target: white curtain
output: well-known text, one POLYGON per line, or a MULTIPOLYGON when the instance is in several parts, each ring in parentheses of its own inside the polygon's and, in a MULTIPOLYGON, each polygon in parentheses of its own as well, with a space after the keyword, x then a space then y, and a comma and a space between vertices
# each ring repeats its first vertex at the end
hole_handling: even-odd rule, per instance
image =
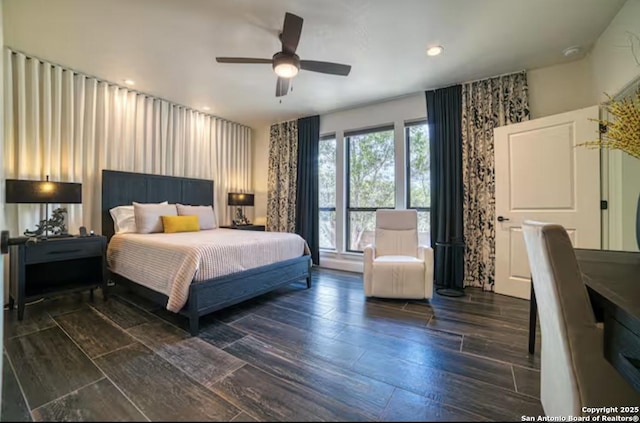
MULTIPOLYGON (((43 180, 47 174, 54 181, 82 183, 83 205, 67 205, 70 233, 76 233, 81 224, 99 233, 101 229, 101 170, 106 169, 189 177, 214 180, 215 192, 214 197, 216 214, 219 224, 230 223, 231 215, 226 196, 228 192, 250 192, 252 187, 251 128, 201 113, 176 104, 104 82, 22 54, 5 50, 4 95, 5 115, 3 192, 5 178, 43 180)), ((14 236, 34 227, 40 217, 40 206, 6 205, 8 227, 14 236)))

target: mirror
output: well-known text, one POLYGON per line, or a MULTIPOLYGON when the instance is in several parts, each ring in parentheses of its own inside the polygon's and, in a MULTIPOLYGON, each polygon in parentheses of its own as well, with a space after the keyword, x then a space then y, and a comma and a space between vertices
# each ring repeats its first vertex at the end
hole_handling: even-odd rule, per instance
MULTIPOLYGON (((620 151, 602 149, 602 198, 608 201, 608 209, 603 212, 603 226, 602 230, 603 240, 603 249, 630 251, 640 251, 639 245, 640 241, 637 237, 637 220, 640 216, 640 164, 640 160, 620 151)), ((640 77, 621 91, 614 99, 635 97, 637 91, 640 87, 640 77)), ((604 119, 612 119, 604 108, 602 112, 604 119)))

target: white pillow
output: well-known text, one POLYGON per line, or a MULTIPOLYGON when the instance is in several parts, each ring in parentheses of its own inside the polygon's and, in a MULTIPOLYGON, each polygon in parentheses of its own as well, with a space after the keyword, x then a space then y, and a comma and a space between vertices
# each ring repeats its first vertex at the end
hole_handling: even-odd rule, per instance
POLYGON ((133 202, 135 221, 137 232, 143 234, 163 232, 164 230, 161 216, 177 216, 176 204, 144 204, 133 202))
MULTIPOLYGON (((110 214, 114 222, 114 230, 116 234, 127 233, 136 233, 137 230, 135 222, 134 205, 128 205, 126 206, 118 206, 110 209, 110 214)), ((165 201, 157 204, 169 204, 165 201)))
POLYGON ((177 210, 179 216, 189 216, 194 215, 198 216, 199 224, 201 230, 213 229, 217 228, 217 224, 215 215, 214 210, 212 206, 195 206, 183 205, 178 203, 176 204, 177 210))

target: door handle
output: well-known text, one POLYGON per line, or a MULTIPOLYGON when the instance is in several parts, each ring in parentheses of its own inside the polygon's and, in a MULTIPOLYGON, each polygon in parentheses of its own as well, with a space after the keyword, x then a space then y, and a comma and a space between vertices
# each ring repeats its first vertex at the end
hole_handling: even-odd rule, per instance
POLYGON ((502 216, 498 216, 497 219, 497 221, 501 222, 505 221, 509 221, 511 219, 507 218, 506 218, 502 216))

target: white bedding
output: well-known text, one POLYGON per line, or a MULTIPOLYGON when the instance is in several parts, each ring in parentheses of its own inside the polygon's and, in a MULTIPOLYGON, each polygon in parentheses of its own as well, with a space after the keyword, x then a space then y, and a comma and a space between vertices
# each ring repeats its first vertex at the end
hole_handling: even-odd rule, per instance
POLYGON ((191 283, 205 280, 250 269, 309 254, 308 247, 304 239, 297 234, 226 229, 215 229, 196 232, 140 234, 127 233, 114 235, 110 240, 107 253, 107 259, 110 270, 139 284, 168 296, 167 310, 178 312, 186 303, 191 283))

